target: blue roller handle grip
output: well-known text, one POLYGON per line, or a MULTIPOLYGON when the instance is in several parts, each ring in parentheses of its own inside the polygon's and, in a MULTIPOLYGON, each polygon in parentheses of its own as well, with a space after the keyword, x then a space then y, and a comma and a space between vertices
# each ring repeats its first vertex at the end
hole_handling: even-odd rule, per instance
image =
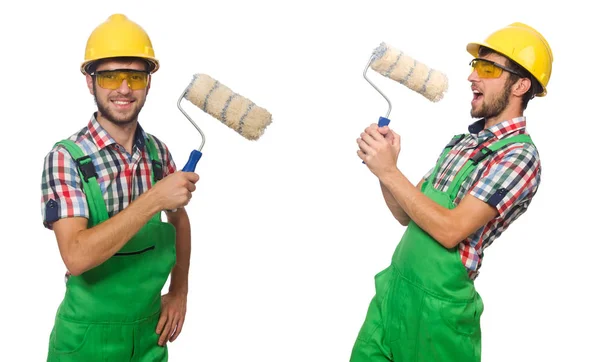
MULTIPOLYGON (((383 127, 389 125, 390 121, 388 118, 383 117, 379 117, 378 125, 379 127, 383 127)), ((364 161, 361 162, 364 164, 364 161)))
POLYGON ((193 150, 191 153, 187 163, 186 164, 183 168, 182 171, 187 172, 194 172, 197 164, 202 155, 202 153, 201 152, 197 150, 193 150))
POLYGON ((390 120, 384 117, 380 117, 379 120, 378 125, 379 127, 383 127, 389 125, 390 121, 390 120))

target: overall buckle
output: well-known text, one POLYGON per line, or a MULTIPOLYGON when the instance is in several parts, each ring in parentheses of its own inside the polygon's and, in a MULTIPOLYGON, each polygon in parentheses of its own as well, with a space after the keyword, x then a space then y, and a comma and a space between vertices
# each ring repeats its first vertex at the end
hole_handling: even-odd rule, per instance
POLYGON ((483 147, 479 152, 470 158, 473 164, 477 164, 485 158, 490 154, 493 152, 488 148, 487 147, 483 147))
POLYGON ((445 148, 452 148, 462 140, 465 136, 465 134, 461 134, 460 136, 457 136, 452 139, 446 146, 445 148))
POLYGON ((160 180, 163 178, 163 172, 162 165, 160 162, 153 160, 152 159, 152 164, 155 181, 159 181, 160 180))
POLYGON ((90 156, 84 156, 75 160, 79 169, 83 176, 86 183, 87 183, 90 178, 97 178, 97 174, 93 163, 90 156))

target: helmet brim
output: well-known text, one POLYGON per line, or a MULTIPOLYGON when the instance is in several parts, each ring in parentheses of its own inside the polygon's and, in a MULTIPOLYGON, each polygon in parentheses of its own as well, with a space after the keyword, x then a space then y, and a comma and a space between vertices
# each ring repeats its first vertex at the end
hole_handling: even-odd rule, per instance
MULTIPOLYGON (((133 56, 145 61, 150 65, 148 70, 150 74, 154 73, 159 69, 160 65, 159 61, 157 59, 148 57, 133 56)), ((89 74, 88 69, 90 65, 99 61, 110 59, 118 59, 123 57, 106 57, 85 61, 80 66, 80 70, 82 74, 89 74)))

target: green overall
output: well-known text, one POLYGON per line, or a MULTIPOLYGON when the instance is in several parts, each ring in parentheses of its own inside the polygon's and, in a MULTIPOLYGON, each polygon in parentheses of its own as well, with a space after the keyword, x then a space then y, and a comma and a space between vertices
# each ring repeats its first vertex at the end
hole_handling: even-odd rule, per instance
MULTIPOLYGON (((359 332, 351 354, 350 362, 377 362, 384 361, 413 362, 420 361, 427 362, 442 361, 479 362, 481 358, 481 341, 480 320, 483 310, 483 303, 461 260, 457 246, 451 249, 445 248, 411 220, 395 251, 390 266, 375 275, 376 293, 369 306, 365 320, 359 332)), ((453 202, 463 181, 486 156, 513 142, 532 142, 528 135, 518 135, 498 141, 480 151, 465 164, 454 179, 446 192, 439 191, 432 186, 432 181, 450 150, 463 135, 457 135, 444 150, 432 174, 422 185, 422 193, 449 210, 455 207, 453 202)))
MULTIPOLYGON (((158 346, 158 336, 155 332, 161 309, 161 292, 175 262, 175 230, 172 224, 162 222, 158 213, 146 224, 113 256, 100 265, 77 276, 70 276, 67 281, 65 296, 57 311, 54 326, 50 335, 47 361, 79 362, 112 361, 168 361, 167 347, 158 346)), ((108 220, 108 215, 102 194, 96 178, 91 157, 85 156, 76 144, 67 139, 57 143, 64 145, 78 164, 90 212, 88 228, 108 220)), ((153 163, 152 180, 153 185, 161 176, 157 152, 153 144, 147 140, 146 145, 153 163)))

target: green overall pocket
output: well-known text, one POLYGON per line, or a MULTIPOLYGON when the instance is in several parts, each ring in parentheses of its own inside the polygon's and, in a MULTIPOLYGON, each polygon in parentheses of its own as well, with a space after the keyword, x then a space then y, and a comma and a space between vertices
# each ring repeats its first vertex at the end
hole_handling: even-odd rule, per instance
POLYGON ((50 342, 49 361, 82 361, 86 358, 94 355, 89 353, 89 349, 87 347, 88 343, 93 337, 94 330, 95 326, 93 324, 72 322, 59 317, 55 318, 55 324, 51 333, 50 342))
POLYGON ((441 315, 443 320, 448 328, 459 334, 470 336, 478 332, 480 328, 480 320, 483 309, 483 305, 480 298, 476 297, 472 301, 466 302, 456 302, 438 301, 441 315))
POLYGON ((464 362, 475 361, 480 361, 481 348, 480 339, 481 335, 480 328, 480 320, 483 309, 483 305, 478 295, 469 301, 456 301, 444 299, 430 295, 425 298, 423 314, 424 318, 421 324, 421 334, 419 340, 419 355, 429 361, 447 361, 452 360, 464 362))
POLYGON ((370 302, 368 308, 366 317, 358 333, 357 339, 361 341, 368 342, 374 339, 381 339, 384 335, 385 320, 388 309, 388 297, 392 284, 392 279, 394 275, 394 268, 390 266, 385 269, 377 273, 374 278, 375 284, 375 295, 370 302))

